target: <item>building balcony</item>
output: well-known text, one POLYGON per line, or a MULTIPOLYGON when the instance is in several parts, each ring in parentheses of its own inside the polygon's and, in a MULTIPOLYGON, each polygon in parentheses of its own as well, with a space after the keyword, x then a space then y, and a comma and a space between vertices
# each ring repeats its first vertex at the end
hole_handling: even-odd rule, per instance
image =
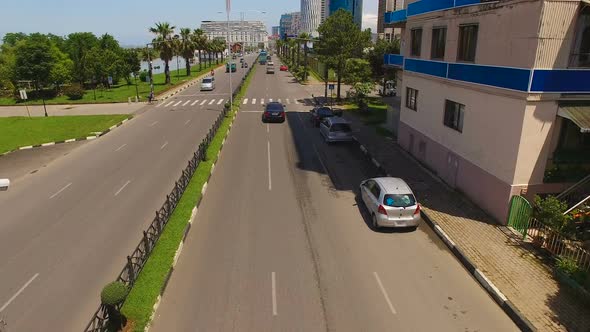
POLYGON ((403 56, 399 54, 385 54, 384 57, 384 65, 387 66, 403 68, 404 62, 404 56, 403 56))
POLYGON ((489 2, 485 0, 422 0, 408 4, 407 9, 407 17, 411 16, 418 15, 430 12, 451 9, 457 7, 480 4, 480 3, 489 2))
POLYGON ((405 23, 407 19, 406 10, 407 9, 402 9, 395 11, 391 12, 387 12, 385 13, 384 22, 386 24, 392 25, 394 27, 402 27, 405 23))

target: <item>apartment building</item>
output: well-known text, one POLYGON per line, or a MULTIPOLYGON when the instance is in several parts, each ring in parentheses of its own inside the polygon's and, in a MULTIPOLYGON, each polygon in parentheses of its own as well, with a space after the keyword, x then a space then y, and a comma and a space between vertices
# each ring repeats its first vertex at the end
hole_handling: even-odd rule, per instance
POLYGON ((403 0, 379 0, 378 7, 378 12, 377 33, 379 39, 384 39, 388 41, 392 41, 393 39, 401 37, 401 28, 394 28, 390 25, 385 23, 385 13, 390 12, 403 8, 403 0))
POLYGON ((590 6, 586 1, 518 0, 504 0, 489 2, 470 0, 411 0, 401 9, 386 13, 383 22, 402 29, 402 54, 385 55, 385 64, 398 70, 398 94, 402 97, 398 136, 399 144, 452 187, 462 192, 499 221, 505 223, 510 196, 521 194, 530 198, 535 194, 558 193, 590 171, 590 6))
POLYGON ((246 46, 256 46, 261 43, 268 47, 268 33, 265 24, 260 21, 228 21, 203 21, 201 24, 201 28, 210 39, 221 38, 225 40, 229 40, 230 43, 240 43, 246 46), (228 23, 229 25, 229 37, 228 34, 228 23))

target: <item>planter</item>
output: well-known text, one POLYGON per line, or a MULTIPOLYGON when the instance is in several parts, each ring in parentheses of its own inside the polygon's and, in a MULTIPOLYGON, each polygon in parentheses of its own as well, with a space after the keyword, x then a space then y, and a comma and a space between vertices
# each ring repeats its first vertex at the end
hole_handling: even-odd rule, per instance
POLYGON ((579 284, 568 275, 560 270, 555 269, 554 274, 557 280, 568 289, 568 291, 578 298, 586 306, 590 307, 590 292, 586 290, 583 286, 579 284))

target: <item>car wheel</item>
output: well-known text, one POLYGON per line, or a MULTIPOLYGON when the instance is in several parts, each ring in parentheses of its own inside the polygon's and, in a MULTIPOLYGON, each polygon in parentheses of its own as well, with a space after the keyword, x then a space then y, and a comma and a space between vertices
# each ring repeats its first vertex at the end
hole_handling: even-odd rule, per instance
POLYGON ((378 225, 377 219, 375 214, 372 214, 372 226, 374 230, 379 230, 380 228, 379 223, 378 225))

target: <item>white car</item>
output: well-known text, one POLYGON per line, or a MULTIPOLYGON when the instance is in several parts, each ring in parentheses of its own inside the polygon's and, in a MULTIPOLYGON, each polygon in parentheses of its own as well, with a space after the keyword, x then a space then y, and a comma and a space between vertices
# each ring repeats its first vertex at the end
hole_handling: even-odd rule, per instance
POLYGON ((420 206, 411 190, 405 181, 399 178, 387 177, 380 177, 366 180, 361 183, 360 190, 361 197, 371 216, 372 228, 377 229, 381 227, 406 227, 417 228, 421 219, 420 206))
POLYGON ((201 91, 213 91, 215 87, 215 79, 212 77, 205 77, 207 78, 203 78, 201 84, 201 91))

